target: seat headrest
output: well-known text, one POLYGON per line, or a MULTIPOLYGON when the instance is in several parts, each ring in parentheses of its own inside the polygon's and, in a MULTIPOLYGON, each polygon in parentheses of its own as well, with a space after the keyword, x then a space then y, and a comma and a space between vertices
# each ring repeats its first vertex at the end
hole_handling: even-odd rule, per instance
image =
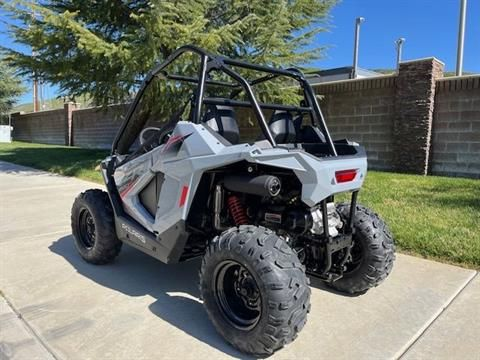
POLYGON ((237 122, 235 118, 235 112, 233 108, 229 106, 219 105, 208 105, 207 110, 204 117, 203 122, 213 130, 223 137, 232 144, 238 144, 240 136, 239 135, 239 130, 237 122))
POLYGON ((269 128, 275 141, 276 142, 281 144, 292 143, 296 142, 296 132, 294 124, 292 115, 290 112, 283 110, 276 110, 272 115, 269 124, 269 128))

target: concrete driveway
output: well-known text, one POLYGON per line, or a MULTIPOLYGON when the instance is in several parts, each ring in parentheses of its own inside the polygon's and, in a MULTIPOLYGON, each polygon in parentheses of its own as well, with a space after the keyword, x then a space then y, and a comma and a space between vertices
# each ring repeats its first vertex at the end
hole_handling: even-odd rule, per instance
MULTIPOLYGON (((80 192, 95 185, 78 179, 62 177, 0 161, 0 289, 4 298, 0 298, 0 359, 146 359, 175 358, 188 359, 245 357, 228 346, 215 331, 202 307, 197 286, 198 261, 167 266, 127 246, 113 265, 93 266, 82 261, 74 249, 69 223, 70 209, 75 196, 80 192)), ((359 297, 348 297, 336 294, 314 282, 312 290, 312 309, 306 326, 296 341, 272 356, 278 359, 386 359, 403 357, 407 359, 438 358, 480 359, 480 278, 474 271, 399 254, 393 273, 383 285, 359 297)))

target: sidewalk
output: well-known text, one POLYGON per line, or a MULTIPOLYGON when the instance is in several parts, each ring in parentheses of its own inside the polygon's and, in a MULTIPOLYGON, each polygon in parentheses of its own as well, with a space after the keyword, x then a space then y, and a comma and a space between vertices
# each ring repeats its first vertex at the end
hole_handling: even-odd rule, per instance
MULTIPOLYGON (((0 161, 0 290, 7 302, 0 298, 0 359, 107 359, 116 360, 172 358, 189 359, 244 357, 228 345, 215 331, 202 307, 197 287, 199 261, 167 266, 127 246, 112 265, 94 266, 86 263, 76 254, 70 232, 70 209, 75 196, 81 191, 96 185, 81 180, 54 175, 0 161)), ((296 341, 275 354, 272 359, 389 359, 393 358, 416 359, 480 359, 479 345, 480 333, 480 278, 475 271, 399 254, 393 272, 384 284, 359 297, 348 297, 332 293, 315 281, 312 285, 312 309, 306 326, 296 341)))

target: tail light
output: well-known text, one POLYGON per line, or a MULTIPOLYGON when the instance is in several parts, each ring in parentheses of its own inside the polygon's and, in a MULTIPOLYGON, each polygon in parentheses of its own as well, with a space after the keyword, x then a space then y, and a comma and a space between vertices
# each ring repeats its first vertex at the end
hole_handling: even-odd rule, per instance
POLYGON ((336 182, 338 183, 342 183, 349 182, 354 180, 357 174, 357 169, 348 169, 350 170, 346 170, 336 171, 335 174, 336 182))

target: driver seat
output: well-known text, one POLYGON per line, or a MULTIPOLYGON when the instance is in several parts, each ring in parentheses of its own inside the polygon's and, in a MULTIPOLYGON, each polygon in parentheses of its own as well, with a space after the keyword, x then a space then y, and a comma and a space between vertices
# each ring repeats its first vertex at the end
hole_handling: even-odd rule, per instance
POLYGON ((206 125, 211 129, 220 135, 233 145, 238 144, 240 139, 239 128, 237 122, 235 118, 235 112, 233 108, 229 106, 221 105, 209 105, 205 114, 202 122, 206 125))

